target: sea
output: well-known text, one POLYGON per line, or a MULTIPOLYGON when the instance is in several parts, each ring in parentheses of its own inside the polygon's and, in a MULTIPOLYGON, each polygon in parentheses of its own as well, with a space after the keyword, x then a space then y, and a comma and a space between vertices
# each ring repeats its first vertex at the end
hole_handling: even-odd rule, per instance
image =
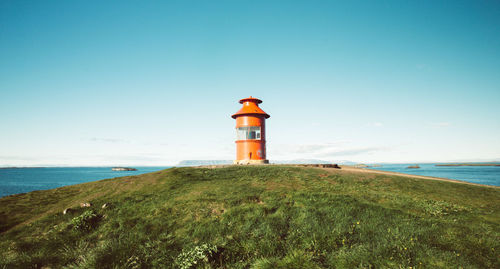
MULTIPOLYGON (((413 169, 407 167, 417 165, 413 163, 414 164, 385 164, 375 165, 367 168, 369 169, 394 172, 416 175, 428 176, 452 179, 462 181, 486 185, 500 186, 500 166, 436 166, 437 163, 418 164, 419 168, 413 169)), ((494 164, 500 164, 499 162, 494 164)))
MULTIPOLYGON (((26 168, 0 168, 0 197, 38 190, 44 190, 110 178, 142 174, 170 168, 169 166, 164 166, 160 167, 134 167, 138 171, 112 171, 110 167, 48 167, 26 168)), ((370 167, 368 169, 396 172, 408 174, 446 178, 475 183, 487 185, 500 186, 500 166, 438 166, 434 163, 430 164, 417 164, 421 167, 417 169, 410 169, 406 167, 416 164, 380 164, 380 166, 370 167)))
POLYGON ((157 167, 134 167, 138 171, 112 171, 110 167, 45 167, 23 168, 0 168, 0 197, 16 194, 29 192, 37 190, 44 190, 56 188, 64 186, 77 184, 111 178, 126 176, 137 175, 161 170, 171 168, 167 166, 157 167))

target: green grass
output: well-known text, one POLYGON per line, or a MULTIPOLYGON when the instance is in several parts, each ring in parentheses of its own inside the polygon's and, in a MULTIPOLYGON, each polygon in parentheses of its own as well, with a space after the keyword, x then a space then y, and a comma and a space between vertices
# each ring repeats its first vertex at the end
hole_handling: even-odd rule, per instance
POLYGON ((139 176, 118 178, 0 198, 0 268, 273 268, 500 268, 500 189, 447 182, 363 173, 280 166, 234 167, 215 169, 189 168, 175 168, 139 176), (79 208, 80 202, 92 202, 92 208, 79 208), (75 210, 63 216, 62 211, 69 206, 75 210), (111 204, 109 208, 101 209, 103 203, 111 204))

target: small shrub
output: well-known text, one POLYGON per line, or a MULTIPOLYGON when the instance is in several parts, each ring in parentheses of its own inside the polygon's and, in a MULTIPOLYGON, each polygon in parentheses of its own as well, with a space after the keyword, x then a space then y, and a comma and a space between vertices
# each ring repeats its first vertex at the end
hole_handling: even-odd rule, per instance
POLYGON ((176 264, 182 269, 187 269, 195 267, 204 263, 208 263, 210 259, 217 251, 217 247, 211 244, 206 243, 195 247, 188 250, 184 250, 179 255, 176 260, 176 264))
POLYGON ((88 210, 90 211, 85 211, 83 214, 72 219, 71 222, 73 226, 74 229, 80 231, 89 231, 95 227, 100 218, 101 217, 92 210, 88 210))

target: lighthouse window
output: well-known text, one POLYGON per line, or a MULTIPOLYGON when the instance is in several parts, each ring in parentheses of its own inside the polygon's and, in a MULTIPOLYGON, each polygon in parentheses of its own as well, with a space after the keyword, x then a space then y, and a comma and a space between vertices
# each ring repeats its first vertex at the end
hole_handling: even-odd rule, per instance
POLYGON ((261 138, 261 127, 257 127, 253 126, 255 127, 241 127, 237 128, 237 140, 260 140, 261 138))

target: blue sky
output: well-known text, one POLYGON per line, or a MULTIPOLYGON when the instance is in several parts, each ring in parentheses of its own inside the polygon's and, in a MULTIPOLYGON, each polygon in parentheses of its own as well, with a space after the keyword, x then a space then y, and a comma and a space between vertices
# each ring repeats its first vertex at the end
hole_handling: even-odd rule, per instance
POLYGON ((252 95, 265 101, 260 106, 272 116, 267 122, 268 159, 272 160, 311 158, 331 161, 350 160, 360 162, 427 162, 500 160, 500 3, 496 1, 9 1, 2 0, 0 7, 0 165, 170 165, 184 159, 234 159, 234 120, 229 116, 240 108, 239 99, 252 95))

